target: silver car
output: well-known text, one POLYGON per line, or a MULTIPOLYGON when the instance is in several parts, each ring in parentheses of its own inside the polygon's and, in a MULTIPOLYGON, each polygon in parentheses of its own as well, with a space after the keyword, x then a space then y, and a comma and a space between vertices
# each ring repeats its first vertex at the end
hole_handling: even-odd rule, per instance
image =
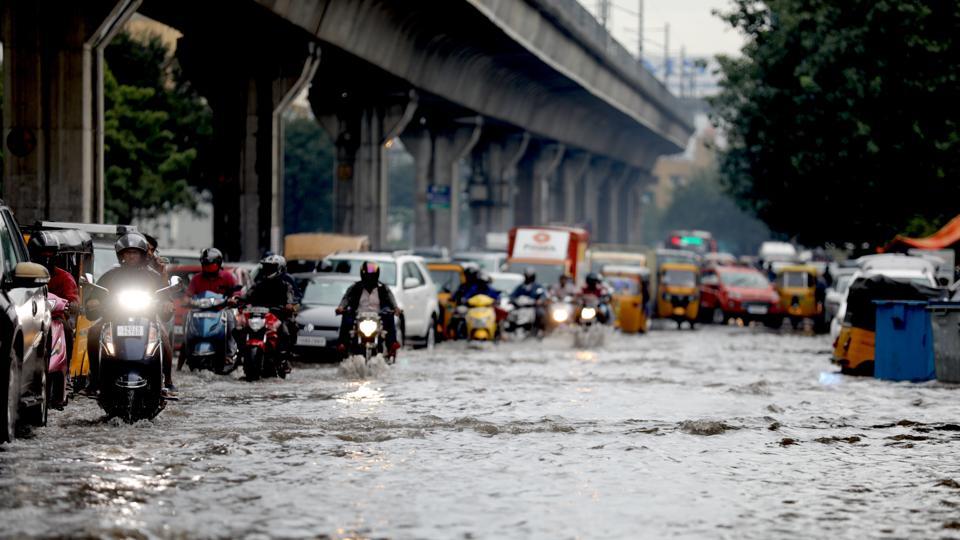
POLYGON ((335 310, 348 288, 357 281, 356 277, 347 275, 323 273, 325 274, 294 274, 303 292, 300 311, 297 316, 298 333, 295 351, 298 355, 310 358, 334 357, 338 340, 341 316, 336 314, 335 310))

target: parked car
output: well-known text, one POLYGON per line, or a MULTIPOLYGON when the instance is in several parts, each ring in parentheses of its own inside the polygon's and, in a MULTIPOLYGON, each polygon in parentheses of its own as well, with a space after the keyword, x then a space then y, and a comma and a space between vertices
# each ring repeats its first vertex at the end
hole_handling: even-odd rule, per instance
POLYGON ((51 314, 46 299, 49 274, 43 266, 31 262, 20 229, 8 207, 0 200, 0 313, 0 401, 4 406, 0 419, 0 442, 11 442, 15 437, 17 422, 21 419, 34 426, 45 426, 47 417, 47 366, 51 314))
POLYGON ((338 341, 341 318, 335 311, 347 289, 356 282, 356 278, 348 275, 325 273, 310 273, 293 275, 302 288, 303 294, 300 311, 297 316, 298 332, 295 353, 303 357, 327 359, 336 357, 336 348, 338 341))
POLYGON ((843 269, 840 274, 833 277, 834 280, 832 285, 826 289, 825 298, 825 317, 827 321, 831 321, 837 314, 849 287, 852 282, 855 269, 843 269))
POLYGON ((702 320, 723 324, 733 318, 739 318, 745 322, 760 321, 774 325, 782 320, 783 314, 780 305, 780 298, 773 286, 764 274, 752 268, 739 266, 718 266, 705 269, 701 277, 700 314, 702 320))
POLYGON ((360 268, 365 261, 375 262, 380 265, 380 281, 390 287, 402 312, 398 329, 408 343, 414 343, 432 348, 436 340, 436 328, 440 313, 436 287, 421 257, 405 252, 390 253, 372 252, 347 252, 330 255, 325 259, 333 273, 343 273, 352 275, 359 279, 360 268))

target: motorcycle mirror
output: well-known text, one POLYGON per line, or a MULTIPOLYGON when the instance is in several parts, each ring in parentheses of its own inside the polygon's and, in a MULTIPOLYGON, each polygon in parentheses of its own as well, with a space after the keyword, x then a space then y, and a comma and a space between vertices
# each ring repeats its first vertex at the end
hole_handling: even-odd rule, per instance
POLYGON ((178 286, 182 283, 182 279, 178 276, 172 276, 169 281, 170 285, 175 287, 178 286))
POLYGON ((83 284, 92 284, 94 283, 94 279, 92 274, 90 273, 84 273, 80 278, 80 283, 83 284))

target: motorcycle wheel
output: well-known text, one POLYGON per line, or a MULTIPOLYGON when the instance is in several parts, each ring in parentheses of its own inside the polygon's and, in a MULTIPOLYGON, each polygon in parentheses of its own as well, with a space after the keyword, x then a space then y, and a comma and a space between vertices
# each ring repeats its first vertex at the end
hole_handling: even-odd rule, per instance
POLYGON ((243 366, 245 379, 249 381, 255 381, 260 378, 263 365, 263 352, 258 348, 254 347, 245 352, 243 366))

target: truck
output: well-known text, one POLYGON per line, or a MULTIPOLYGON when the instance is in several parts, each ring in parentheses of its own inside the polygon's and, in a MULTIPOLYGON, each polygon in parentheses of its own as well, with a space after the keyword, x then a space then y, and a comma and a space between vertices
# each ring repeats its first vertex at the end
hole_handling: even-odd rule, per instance
POLYGON ((515 227, 509 232, 508 247, 507 272, 522 273, 526 267, 532 267, 537 273, 537 281, 548 286, 557 282, 562 275, 570 276, 577 283, 583 282, 589 270, 587 252, 589 245, 589 235, 586 230, 574 227, 554 226, 542 226, 540 227, 515 227))
POLYGON ((316 271, 321 261, 327 256, 337 252, 370 251, 370 243, 367 236, 356 236, 327 233, 297 233, 286 235, 284 242, 284 255, 288 262, 288 269, 291 273, 316 271))

